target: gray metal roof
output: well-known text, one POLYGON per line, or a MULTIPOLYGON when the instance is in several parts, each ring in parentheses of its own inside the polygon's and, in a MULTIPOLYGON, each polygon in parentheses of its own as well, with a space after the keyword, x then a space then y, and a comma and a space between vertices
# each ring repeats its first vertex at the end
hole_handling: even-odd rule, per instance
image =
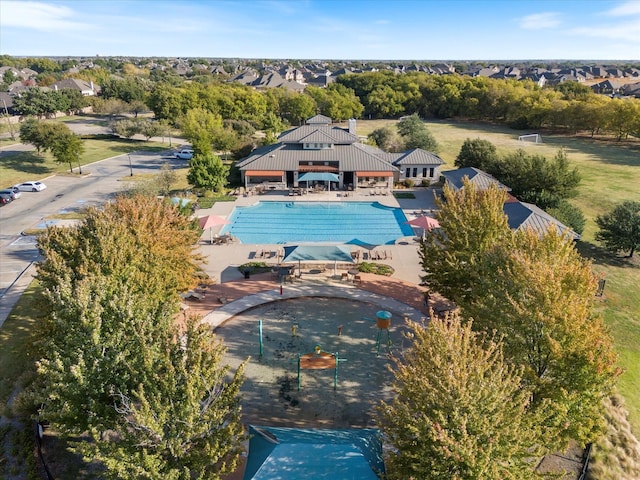
POLYGON ((304 125, 299 127, 282 133, 278 139, 281 143, 298 143, 303 142, 305 138, 316 132, 320 132, 326 135, 326 139, 319 143, 346 144, 351 144, 359 141, 358 136, 350 133, 344 129, 336 126, 312 124, 314 125, 304 125))
POLYGON ((318 114, 312 117, 311 117, 306 120, 306 124, 310 125, 313 124, 322 124, 327 125, 332 123, 332 119, 329 117, 324 115, 318 114))
POLYGON ((511 202, 504 204, 503 209, 508 218, 508 223, 511 229, 518 230, 526 228, 531 228, 541 234, 546 232, 552 225, 561 234, 569 234, 574 240, 578 240, 581 236, 535 205, 522 202, 511 202))
POLYGON ((300 163, 315 162, 319 165, 325 162, 339 162, 339 171, 397 171, 395 167, 381 155, 374 154, 369 147, 356 143, 349 145, 336 145, 331 149, 311 150, 302 148, 301 144, 275 144, 268 147, 262 147, 253 151, 250 155, 238 163, 238 169, 243 170, 260 170, 291 171, 298 170, 300 163))
POLYGON ((411 165, 441 165, 445 163, 439 156, 434 153, 417 148, 401 153, 399 157, 393 161, 394 166, 411 165))
POLYGON ((501 183, 496 179, 494 177, 483 171, 472 167, 466 167, 448 171, 442 172, 442 176, 447 180, 447 182, 457 190, 463 189, 463 178, 467 177, 471 183, 475 184, 478 189, 483 190, 487 189, 491 184, 495 184, 500 188, 510 191, 511 189, 501 183))

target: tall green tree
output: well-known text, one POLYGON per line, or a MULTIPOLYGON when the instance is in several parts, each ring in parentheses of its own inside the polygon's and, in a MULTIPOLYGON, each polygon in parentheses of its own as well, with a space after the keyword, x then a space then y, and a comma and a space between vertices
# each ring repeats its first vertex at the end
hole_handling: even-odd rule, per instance
POLYGON ((519 369, 512 367, 504 357, 499 339, 484 337, 472 331, 470 322, 465 325, 454 315, 442 320, 432 316, 428 326, 412 323, 411 330, 412 346, 402 359, 396 359, 394 368, 393 401, 378 406, 378 423, 394 449, 386 458, 387 476, 391 479, 432 479, 436 480, 491 479, 525 479, 540 478, 534 472, 536 457, 541 455, 542 439, 536 424, 536 418, 529 410, 530 394, 522 385, 519 369))
POLYGON ((614 253, 619 251, 628 252, 628 257, 632 258, 636 250, 640 245, 640 202, 634 201, 625 201, 615 206, 610 212, 596 216, 596 223, 599 229, 595 237, 597 241, 601 242, 606 249, 614 253))
POLYGON ((420 248, 427 285, 457 303, 465 317, 474 318, 474 329, 498 334, 504 338, 504 352, 508 361, 522 368, 523 386, 532 392, 532 408, 545 420, 540 424, 545 430, 545 443, 552 448, 563 448, 569 438, 590 442, 600 433, 602 415, 602 400, 610 391, 618 374, 610 336, 593 310, 597 280, 588 262, 582 259, 569 239, 552 230, 542 235, 538 231, 510 232, 502 208, 504 194, 495 187, 479 192, 465 180, 464 188, 457 193, 445 188, 445 201, 437 215, 441 228, 429 233, 420 248))
POLYGON ((217 136, 222 132, 223 128, 222 117, 203 109, 190 109, 180 121, 181 129, 186 137, 192 145, 196 154, 209 154, 213 153, 213 143, 217 136))
POLYGON ((487 140, 478 138, 474 139, 467 138, 464 142, 458 155, 455 160, 454 165, 459 168, 474 167, 487 172, 492 169, 492 165, 497 161, 498 157, 496 147, 492 143, 487 140))
POLYGON ((240 399, 239 390, 243 380, 244 363, 232 375, 228 366, 222 364, 225 348, 206 325, 200 324, 197 319, 189 318, 179 341, 166 341, 158 363, 162 368, 154 383, 140 385, 129 395, 117 394, 116 410, 120 416, 116 431, 121 439, 117 442, 98 442, 83 446, 84 454, 103 461, 107 468, 109 478, 183 479, 188 480, 194 478, 220 479, 222 475, 235 471, 245 437, 240 415, 240 399))
POLYGON ((562 199, 571 198, 577 194, 577 188, 581 180, 581 175, 576 167, 570 167, 566 152, 561 148, 551 160, 541 155, 529 154, 521 148, 516 151, 507 154, 489 166, 488 172, 504 184, 510 186, 512 194, 522 201, 532 203, 545 210, 556 207, 562 199))
POLYGON ((79 173, 81 173, 80 157, 84 151, 84 145, 80 137, 69 130, 69 131, 58 134, 54 140, 50 148, 56 162, 59 163, 68 163, 70 168, 70 173, 73 173, 73 164, 77 162, 79 173))
POLYGON ((222 192, 228 180, 229 170, 229 166, 224 164, 218 155, 208 154, 196 154, 190 161, 190 167, 187 176, 187 181, 192 185, 198 188, 202 188, 216 192, 222 192))
POLYGON ((416 113, 400 120, 397 125, 398 131, 403 138, 407 149, 421 148, 421 149, 436 153, 439 149, 437 142, 424 123, 416 113))

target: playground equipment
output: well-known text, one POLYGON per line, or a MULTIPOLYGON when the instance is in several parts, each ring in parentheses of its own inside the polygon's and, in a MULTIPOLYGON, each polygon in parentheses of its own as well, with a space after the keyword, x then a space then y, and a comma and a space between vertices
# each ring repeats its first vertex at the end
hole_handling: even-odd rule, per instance
MULTIPOLYGON (((387 345, 392 345, 389 328, 390 328, 391 322, 392 313, 385 310, 381 310, 376 313, 376 323, 378 330, 376 340, 376 352, 379 357, 380 348, 383 332, 386 332, 387 338, 387 345)), ((372 321, 369 317, 361 317, 366 320, 372 321)))
POLYGON ((298 355, 298 392, 301 388, 301 370, 306 369, 334 369, 334 392, 337 388, 338 368, 339 357, 338 359, 338 353, 323 352, 320 345, 316 345, 313 353, 301 354, 298 355))

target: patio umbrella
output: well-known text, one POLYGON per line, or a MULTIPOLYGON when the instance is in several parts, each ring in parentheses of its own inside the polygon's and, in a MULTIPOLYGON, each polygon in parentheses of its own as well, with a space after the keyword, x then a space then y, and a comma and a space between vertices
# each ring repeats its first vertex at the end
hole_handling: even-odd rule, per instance
POLYGON ((208 228, 210 229, 210 240, 213 244, 213 236, 212 227, 219 225, 223 225, 230 224, 228 220, 223 217, 216 215, 207 215, 207 216, 199 218, 199 226, 204 230, 208 228))
POLYGON ((430 231, 436 228, 441 227, 437 219, 431 217, 424 215, 426 216, 420 216, 412 220, 405 222, 406 223, 423 229, 423 238, 426 231, 430 231))

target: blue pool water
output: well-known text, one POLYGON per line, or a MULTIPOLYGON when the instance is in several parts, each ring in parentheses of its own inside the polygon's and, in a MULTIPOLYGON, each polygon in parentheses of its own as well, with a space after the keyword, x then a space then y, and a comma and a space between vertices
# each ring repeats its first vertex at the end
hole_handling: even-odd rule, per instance
POLYGON ((224 227, 221 233, 228 233, 238 238, 245 244, 289 244, 315 242, 328 243, 348 243, 377 245, 392 244, 400 237, 413 235, 413 231, 401 209, 384 206, 376 202, 259 202, 254 206, 236 207, 229 218, 231 224, 224 227))

